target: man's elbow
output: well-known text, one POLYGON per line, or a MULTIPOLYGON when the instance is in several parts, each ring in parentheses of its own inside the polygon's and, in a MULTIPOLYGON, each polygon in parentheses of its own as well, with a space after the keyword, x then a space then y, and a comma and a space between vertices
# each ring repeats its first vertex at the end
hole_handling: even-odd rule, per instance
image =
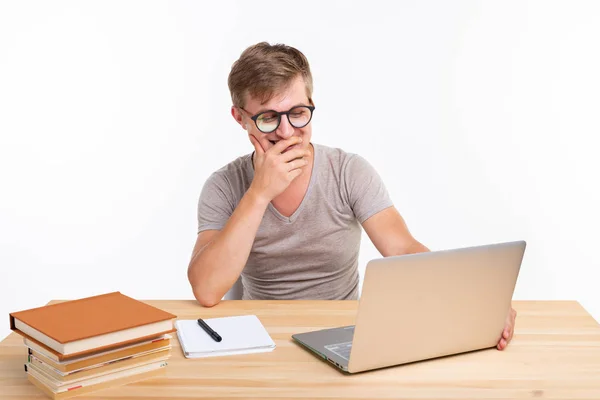
POLYGON ((207 295, 195 295, 196 299, 201 306, 210 308, 216 305, 220 302, 221 298, 219 297, 207 295))
POLYGON ((220 296, 213 291, 209 290, 205 288, 196 287, 192 286, 192 289, 195 297, 199 304, 204 307, 212 307, 218 304, 221 300, 222 296, 220 296))
POLYGON ((193 291, 194 296, 200 305, 204 307, 212 307, 218 304, 222 297, 213 291, 203 285, 199 284, 191 272, 191 267, 188 271, 188 279, 193 291))

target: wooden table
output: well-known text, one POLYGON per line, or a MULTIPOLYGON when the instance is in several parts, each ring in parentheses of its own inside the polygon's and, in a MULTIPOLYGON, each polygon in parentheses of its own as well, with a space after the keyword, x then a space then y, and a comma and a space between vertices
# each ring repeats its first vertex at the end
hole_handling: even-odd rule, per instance
MULTIPOLYGON (((292 334, 324 327, 353 324, 357 305, 356 301, 225 301, 210 309, 203 309, 194 301, 146 301, 184 319, 249 314, 257 314, 278 346, 274 352, 202 359, 184 359, 175 335, 166 378, 150 380, 101 391, 76 399, 179 399, 200 398, 275 399, 286 398, 309 399, 371 399, 382 398, 505 399, 528 398, 577 399, 600 399, 600 326, 577 302, 553 301, 515 301, 514 306, 518 313, 515 337, 506 350, 501 352, 493 349, 351 375, 344 374, 296 344, 291 339, 292 334)), ((43 399, 41 392, 27 381, 23 366, 26 359, 26 350, 19 335, 13 333, 0 344, 0 399, 43 399)))

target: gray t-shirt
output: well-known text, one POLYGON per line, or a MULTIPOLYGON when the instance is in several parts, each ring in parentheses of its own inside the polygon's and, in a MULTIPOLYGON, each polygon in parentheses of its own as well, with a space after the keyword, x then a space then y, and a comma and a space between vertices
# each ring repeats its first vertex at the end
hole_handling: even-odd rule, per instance
MULTIPOLYGON (((242 275, 244 290, 243 299, 357 299, 359 278, 358 271, 358 257, 362 230, 360 224, 376 213, 393 205, 385 186, 377 173, 365 159, 357 155, 338 149, 314 144, 314 164, 307 192, 298 209, 289 217, 284 216, 270 203, 263 217, 242 275)), ((254 174, 251 153, 237 159, 213 173, 205 183, 200 196, 198 208, 199 231, 222 229, 252 182, 254 174)))

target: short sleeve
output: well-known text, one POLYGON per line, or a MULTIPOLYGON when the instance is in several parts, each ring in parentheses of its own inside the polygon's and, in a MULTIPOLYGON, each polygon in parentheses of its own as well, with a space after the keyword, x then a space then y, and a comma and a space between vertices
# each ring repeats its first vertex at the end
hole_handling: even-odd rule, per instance
POLYGON ((208 178, 203 187, 200 196, 198 206, 198 233, 207 230, 220 230, 223 228, 235 209, 232 198, 232 190, 224 174, 215 172, 208 178))
POLYGON ((342 171, 348 202, 353 211, 356 218, 361 224, 366 220, 375 214, 393 205, 393 203, 385 186, 380 176, 368 161, 356 154, 349 154, 348 159, 342 171))

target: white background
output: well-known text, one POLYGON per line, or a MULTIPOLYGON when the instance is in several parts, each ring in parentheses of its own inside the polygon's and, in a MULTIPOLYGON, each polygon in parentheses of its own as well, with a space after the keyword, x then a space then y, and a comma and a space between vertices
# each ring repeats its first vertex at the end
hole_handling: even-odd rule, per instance
MULTIPOLYGON (((202 184, 211 172, 252 149, 246 135, 231 118, 227 78, 231 65, 247 46, 263 40, 294 45, 311 61, 315 90, 314 142, 360 153, 376 167, 414 235, 433 250, 521 239, 529 242, 514 299, 575 299, 600 320, 598 233, 600 195, 598 190, 600 111, 600 2, 515 1, 303 2, 186 2, 112 1, 83 2, 3 1, 0 6, 0 315, 7 317, 0 327, 0 338, 9 333, 8 312, 44 305, 49 300, 85 297, 116 290, 140 299, 193 299, 185 273, 196 235, 196 205, 202 184)), ((361 271, 378 253, 364 234, 360 260, 361 271)))

